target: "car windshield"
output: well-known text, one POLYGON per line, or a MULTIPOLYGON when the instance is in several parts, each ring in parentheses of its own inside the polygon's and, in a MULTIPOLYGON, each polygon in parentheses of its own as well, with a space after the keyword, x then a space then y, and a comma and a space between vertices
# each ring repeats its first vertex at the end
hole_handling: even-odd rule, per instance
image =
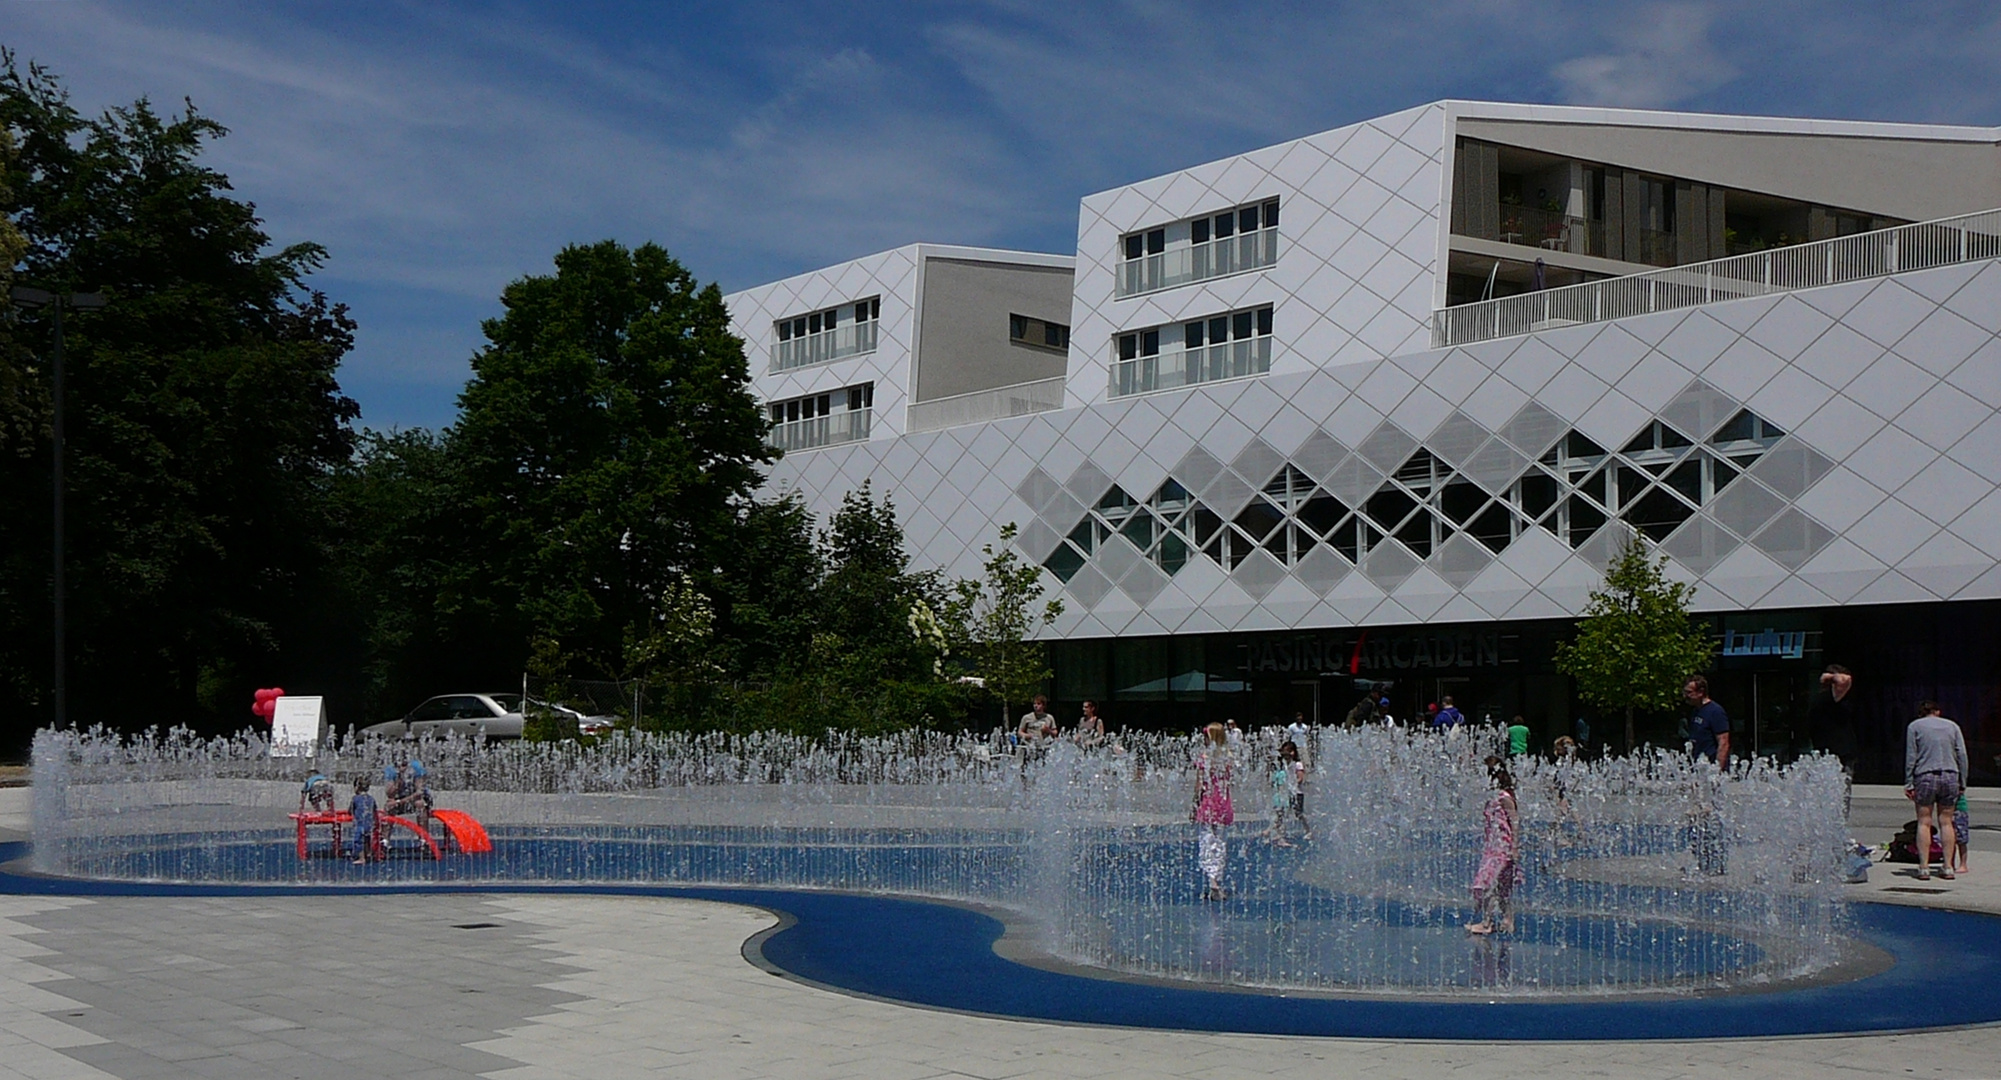
POLYGON ((489 694, 488 697, 508 712, 515 712, 520 710, 521 697, 517 694, 489 694))

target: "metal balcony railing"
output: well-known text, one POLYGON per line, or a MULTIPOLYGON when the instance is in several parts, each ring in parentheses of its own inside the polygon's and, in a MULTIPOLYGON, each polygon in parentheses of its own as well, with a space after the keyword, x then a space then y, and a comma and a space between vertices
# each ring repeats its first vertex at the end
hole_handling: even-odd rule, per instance
POLYGON ((829 415, 774 424, 769 433, 769 444, 788 453, 853 442, 866 441, 870 434, 872 409, 835 412, 829 415))
POLYGON ((915 403, 906 407, 906 429, 911 432, 931 431, 1063 408, 1065 378, 1056 377, 915 403))
POLYGON ((1278 229, 1273 227, 1216 239, 1120 263, 1116 295, 1121 298, 1149 293, 1195 282, 1269 267, 1275 264, 1278 253, 1278 229))
POLYGON ((870 320, 842 325, 834 329, 776 342, 772 346, 771 372, 779 372, 875 351, 877 344, 877 321, 870 320))
POLYGON ((1216 345, 1163 352, 1158 355, 1116 362, 1112 365, 1109 394, 1114 398, 1167 390, 1203 383, 1265 374, 1271 369, 1271 336, 1261 336, 1216 345))
POLYGON ((1433 346, 1443 347, 1519 335, 1569 325, 1614 320, 1684 307, 1823 286, 2001 256, 2001 209, 1997 209, 1666 269, 1451 307, 1434 312, 1433 346))

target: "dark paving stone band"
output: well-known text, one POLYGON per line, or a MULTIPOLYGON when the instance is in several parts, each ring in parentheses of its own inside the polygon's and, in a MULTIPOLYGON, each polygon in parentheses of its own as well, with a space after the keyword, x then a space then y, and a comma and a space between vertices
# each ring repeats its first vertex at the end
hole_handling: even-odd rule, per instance
POLYGON ((994 951, 1006 927, 991 915, 949 903, 820 891, 759 888, 591 885, 421 884, 377 886, 173 884, 64 878, 34 874, 26 865, 27 843, 0 843, 0 894, 70 896, 240 896, 444 893, 655 896, 716 901, 766 909, 780 916, 781 924, 745 943, 745 955, 768 971, 816 986, 909 1005, 990 1016, 1064 1023, 1214 1032, 1391 1039, 1558 1041, 1750 1038, 1912 1031, 2001 1022, 2001 917, 1864 902, 1853 906, 1856 935, 1894 959, 1887 967, 1857 979, 1771 991, 1596 1001, 1412 1000, 1256 993, 1104 977, 1018 962, 994 951))

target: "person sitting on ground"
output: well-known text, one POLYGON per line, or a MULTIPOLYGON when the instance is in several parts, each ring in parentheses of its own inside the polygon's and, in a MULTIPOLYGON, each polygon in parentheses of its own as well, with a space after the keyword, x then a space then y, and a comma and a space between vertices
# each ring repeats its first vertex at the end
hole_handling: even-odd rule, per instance
POLYGON ((369 862, 375 853, 375 834, 377 823, 377 807, 375 799, 369 793, 369 780, 365 774, 358 775, 354 782, 354 792, 349 809, 352 825, 352 837, 351 846, 356 855, 353 863, 360 865, 369 862))

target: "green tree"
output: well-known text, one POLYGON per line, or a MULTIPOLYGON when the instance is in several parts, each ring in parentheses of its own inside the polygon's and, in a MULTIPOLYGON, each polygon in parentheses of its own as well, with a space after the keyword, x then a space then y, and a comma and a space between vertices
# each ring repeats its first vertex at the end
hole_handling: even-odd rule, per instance
POLYGON ((1043 593, 1042 568, 1021 558, 1013 545, 1018 526, 1011 522, 1000 529, 998 551, 992 543, 981 548, 985 559, 981 578, 956 581, 944 620, 957 643, 961 662, 982 682, 987 692, 999 700, 1004 718, 1011 716, 1011 705, 1025 700, 1052 677, 1045 644, 1028 639, 1033 632, 1054 622, 1063 612, 1062 600, 1051 600, 1036 607, 1043 593))
POLYGON ((1665 712, 1678 707, 1686 678, 1709 668, 1715 646, 1710 633, 1688 615, 1694 587, 1665 578, 1666 556, 1653 561, 1637 537, 1630 537, 1608 567, 1603 587, 1592 591, 1574 640, 1557 645, 1554 659, 1558 670, 1574 678, 1581 699, 1602 710, 1625 714, 1625 747, 1629 752, 1636 744, 1635 717, 1638 712, 1665 712))
POLYGON ((355 456, 335 472, 330 508, 339 525, 335 567, 362 655, 363 681, 357 689, 364 716, 372 721, 398 716, 425 697, 452 688, 505 688, 517 684, 523 629, 512 597, 493 589, 484 571, 486 553, 480 529, 468 528, 463 481, 445 438, 425 429, 385 433, 365 432, 355 456))
POLYGON ((893 501, 886 496, 878 503, 868 483, 847 494, 821 540, 827 572, 817 594, 819 648, 828 659, 815 666, 827 671, 830 663, 841 685, 855 691, 884 681, 931 682, 936 680, 937 645, 911 631, 911 611, 920 603, 935 611, 943 606, 944 592, 935 571, 911 571, 893 501))
POLYGON ((795 675, 806 665, 814 633, 819 626, 818 591, 826 570, 823 552, 816 542, 813 516, 794 493, 744 505, 732 533, 731 558, 721 561, 709 591, 716 601, 715 660, 725 671, 739 678, 766 682, 795 675))
MULTIPOLYGON (((0 321, 0 464, 0 518, 4 547, 0 547, 0 643, 0 701, 19 707, 39 702, 45 677, 33 665, 37 660, 22 647, 35 638, 31 627, 45 622, 45 589, 37 586, 47 569, 47 551, 36 551, 25 526, 40 519, 42 511, 29 503, 41 493, 37 464, 45 462, 51 436, 48 385, 34 356, 16 338, 11 320, 0 321)), ((14 270, 26 254, 28 241, 10 218, 0 216, 0 296, 6 296, 13 283, 14 270)), ((18 156, 12 131, 0 127, 0 205, 14 206, 11 189, 3 178, 13 171, 18 156)))
MULTIPOLYGON (((310 242, 273 250, 252 205, 233 197, 227 178, 199 160, 226 129, 193 109, 163 117, 145 100, 88 119, 75 111, 57 80, 38 67, 22 71, 10 53, 0 60, 0 120, 18 151, 6 167, 7 213, 27 242, 17 270, 20 281, 57 292, 98 290, 110 298, 102 312, 65 320, 69 434, 72 720, 235 727, 259 683, 324 686, 341 678, 352 660, 344 627, 327 611, 330 528, 325 497, 332 469, 351 455, 357 405, 340 393, 334 372, 353 341, 347 312, 304 284, 326 253, 310 242)), ((48 550, 47 471, 16 467, 6 470, 8 595, 33 598, 31 623, 46 627, 47 571, 15 552, 48 550)), ((11 667, 45 670, 47 631, 8 627, 11 667)), ((48 347, 47 313, 16 312, 14 343, 37 354, 48 347)), ((39 386, 15 400, 45 399, 39 386)))
POLYGON ((565 666, 612 679, 624 673, 627 642, 649 638, 675 581, 711 582, 727 560, 738 515, 776 453, 765 444, 766 423, 750 393, 742 341, 731 334, 719 289, 701 284, 663 249, 650 243, 631 249, 608 241, 561 250, 552 275, 520 279, 503 290, 504 315, 483 324, 489 344, 473 358, 473 377, 460 397, 461 417, 446 437, 461 480, 469 524, 486 537, 484 606, 503 614, 513 605, 523 631, 510 659, 519 664, 529 636, 552 640, 565 666))

